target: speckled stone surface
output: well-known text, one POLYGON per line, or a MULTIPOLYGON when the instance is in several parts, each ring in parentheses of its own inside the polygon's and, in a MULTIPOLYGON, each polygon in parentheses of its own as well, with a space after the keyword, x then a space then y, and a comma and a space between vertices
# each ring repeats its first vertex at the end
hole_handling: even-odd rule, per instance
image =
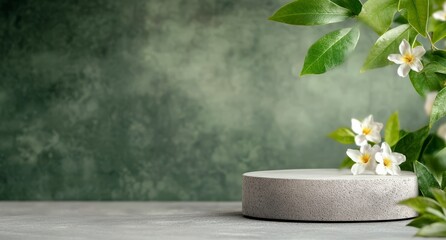
POLYGON ((408 207, 397 205, 399 201, 418 195, 417 179, 414 173, 404 171, 398 176, 381 176, 370 173, 362 175, 353 176, 349 170, 327 169, 299 169, 297 170, 284 170, 251 172, 243 174, 243 215, 257 218, 304 221, 373 221, 405 219, 415 217, 416 213, 408 207))

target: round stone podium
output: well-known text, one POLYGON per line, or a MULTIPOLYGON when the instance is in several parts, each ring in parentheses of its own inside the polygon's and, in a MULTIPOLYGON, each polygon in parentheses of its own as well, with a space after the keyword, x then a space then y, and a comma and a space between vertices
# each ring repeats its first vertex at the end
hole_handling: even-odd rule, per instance
POLYGON ((250 172, 243 174, 242 212, 244 216, 263 219, 305 221, 332 222, 367 221, 374 221, 397 220, 412 218, 417 216, 416 212, 408 207, 397 204, 402 200, 418 196, 418 187, 416 175, 411 172, 403 171, 397 176, 383 176, 370 173, 353 176, 349 170, 327 169, 297 169, 295 170, 279 170, 250 172))

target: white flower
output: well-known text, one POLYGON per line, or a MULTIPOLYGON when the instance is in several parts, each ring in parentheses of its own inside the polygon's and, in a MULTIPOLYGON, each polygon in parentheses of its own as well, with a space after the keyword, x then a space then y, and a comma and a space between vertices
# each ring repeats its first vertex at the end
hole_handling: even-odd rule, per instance
POLYGON ((388 60, 400 65, 397 72, 400 77, 406 77, 410 70, 411 69, 419 73, 423 68, 423 66, 420 59, 426 52, 423 46, 418 46, 412 49, 408 41, 404 39, 399 46, 399 50, 401 54, 391 54, 388 56, 388 60))
POLYGON ((446 2, 444 3, 443 4, 443 10, 437 11, 433 13, 433 18, 440 21, 446 21, 446 2))
POLYGON ((432 110, 433 104, 435 100, 438 93, 437 91, 432 91, 434 92, 429 92, 426 96, 426 98, 424 108, 427 115, 428 116, 430 116, 432 110))
POLYGON ((360 150, 348 149, 346 153, 355 163, 351 168, 351 172, 355 175, 363 173, 366 170, 371 170, 375 169, 376 162, 375 159, 375 154, 380 151, 380 149, 378 145, 376 145, 372 147, 368 144, 367 144, 360 147, 360 150))
POLYGON ((443 124, 439 127, 437 131, 437 135, 441 138, 446 141, 446 123, 443 124))
POLYGON ((369 116, 362 121, 362 122, 356 119, 351 119, 351 127, 354 133, 358 134, 359 135, 355 136, 355 141, 356 145, 361 146, 367 144, 367 140, 368 141, 375 143, 380 143, 381 141, 381 137, 380 132, 383 127, 383 124, 378 122, 374 122, 373 117, 374 116, 370 115, 369 116))
POLYGON ((375 158, 378 163, 377 167, 376 168, 376 173, 380 175, 385 175, 388 173, 392 175, 399 175, 399 174, 401 170, 399 166, 402 163, 406 161, 406 159, 405 155, 399 153, 393 152, 391 150, 389 145, 385 142, 383 142, 381 146, 382 151, 376 153, 375 158))

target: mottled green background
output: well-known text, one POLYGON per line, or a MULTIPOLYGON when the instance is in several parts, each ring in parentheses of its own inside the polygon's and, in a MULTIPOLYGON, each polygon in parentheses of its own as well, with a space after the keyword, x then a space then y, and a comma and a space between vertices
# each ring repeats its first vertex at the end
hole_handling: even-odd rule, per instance
POLYGON ((241 173, 248 171, 270 169, 336 167, 343 156, 346 148, 327 139, 326 134, 340 125, 349 125, 351 115, 360 118, 372 112, 377 120, 385 121, 391 112, 399 110, 403 126, 412 130, 419 127, 426 121, 422 108, 422 101, 413 90, 408 79, 397 78, 395 66, 359 74, 360 65, 377 36, 369 31, 363 31, 357 50, 343 66, 325 75, 298 77, 308 47, 323 34, 342 26, 337 24, 312 28, 289 26, 267 21, 267 16, 287 1, 267 0, 131 0, 119 1, 101 0, 67 1, 31 0, 2 0, 0 20, 0 199, 109 200, 239 200, 241 195, 241 173))

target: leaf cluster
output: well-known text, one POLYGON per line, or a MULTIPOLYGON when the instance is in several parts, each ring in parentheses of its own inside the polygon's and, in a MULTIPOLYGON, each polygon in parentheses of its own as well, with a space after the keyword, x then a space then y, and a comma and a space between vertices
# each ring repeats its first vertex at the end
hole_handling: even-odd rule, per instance
MULTIPOLYGON (((442 2, 438 0, 368 0, 363 4, 358 0, 319 0, 315 1, 301 0, 296 0, 283 6, 271 16, 270 20, 293 25, 311 26, 337 23, 352 19, 369 27, 378 34, 378 38, 370 50, 361 68, 361 72, 387 66, 393 64, 387 59, 390 54, 398 53, 400 44, 404 38, 414 46, 421 45, 417 38, 423 38, 430 43, 431 48, 422 59, 424 69, 420 72, 411 71, 409 77, 414 89, 422 96, 431 91, 439 92, 434 104, 429 124, 430 128, 441 118, 446 116, 446 52, 438 48, 437 43, 444 40, 446 36, 446 23, 436 20, 431 16, 434 12, 442 9, 442 2)), ((321 37, 309 48, 300 75, 315 74, 322 74, 342 64, 355 49, 360 37, 360 29, 357 24, 347 28, 337 29, 321 37)))

